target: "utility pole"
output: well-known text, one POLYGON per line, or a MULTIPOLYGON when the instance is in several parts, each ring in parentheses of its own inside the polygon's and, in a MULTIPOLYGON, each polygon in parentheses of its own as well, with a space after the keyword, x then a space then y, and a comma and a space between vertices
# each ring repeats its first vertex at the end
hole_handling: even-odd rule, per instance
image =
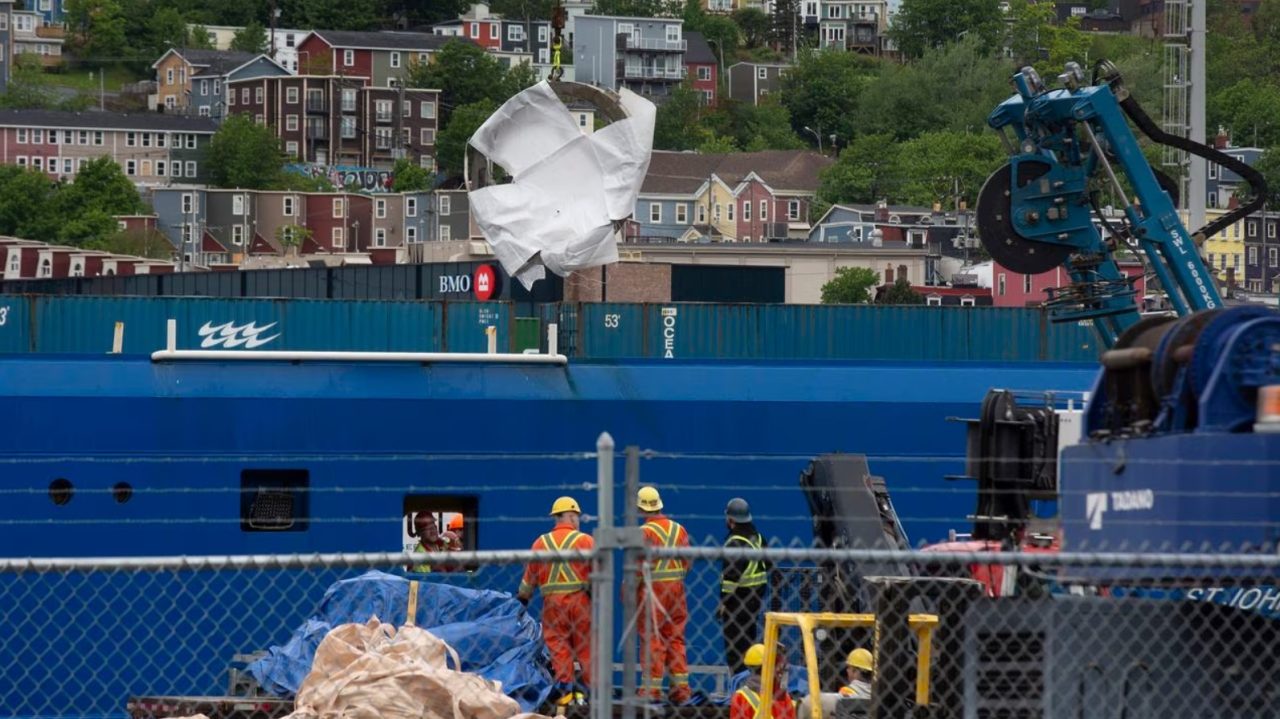
POLYGON ((275 39, 279 13, 280 12, 277 8, 277 0, 270 0, 270 34, 269 55, 274 61, 276 54, 276 39, 275 39))

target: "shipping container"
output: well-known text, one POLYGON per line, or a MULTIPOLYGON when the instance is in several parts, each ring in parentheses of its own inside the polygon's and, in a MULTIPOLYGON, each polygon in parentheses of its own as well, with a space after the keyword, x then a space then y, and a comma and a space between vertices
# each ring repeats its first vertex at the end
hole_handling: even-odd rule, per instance
MULTIPOLYGON (((289 350, 440 351, 442 320, 438 304, 417 302, 352 302, 299 300, 236 300, 189 298, 29 297, 34 321, 32 351, 47 353, 108 353, 112 348, 115 322, 124 322, 124 354, 147 354, 166 347, 167 319, 177 320, 177 348, 233 350, 242 349, 289 350)), ((478 341, 482 345, 485 339, 481 330, 478 341)))
POLYGON ((488 347, 487 329, 493 326, 497 337, 497 348, 499 352, 511 352, 512 318, 509 304, 492 302, 443 302, 443 342, 442 351, 455 352, 486 352, 488 347))
POLYGON ((29 352, 31 348, 31 337, 30 326, 31 322, 30 299, 19 297, 0 297, 0 353, 22 353, 29 352))
POLYGON ((871 306, 731 305, 677 303, 636 305, 603 303, 582 306, 576 318, 576 340, 581 356, 593 358, 742 359, 811 359, 987 361, 994 360, 1027 361, 1039 360, 1096 361, 1099 348, 1088 326, 1051 324, 1039 309, 1014 308, 871 306))

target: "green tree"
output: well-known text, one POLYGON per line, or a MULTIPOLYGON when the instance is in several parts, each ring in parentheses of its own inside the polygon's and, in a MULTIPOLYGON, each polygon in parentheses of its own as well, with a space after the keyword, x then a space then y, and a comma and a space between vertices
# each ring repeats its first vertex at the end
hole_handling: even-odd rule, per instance
POLYGON ((383 19, 382 0, 285 0, 281 4, 281 24, 285 27, 293 27, 307 29, 349 30, 357 31, 377 29, 383 19))
POLYGON ((977 36, 985 50, 996 50, 1002 38, 1005 20, 999 0, 904 0, 889 29, 889 34, 903 54, 910 58, 921 57, 927 49, 940 47, 963 35, 977 36))
MULTIPOLYGON (((440 102, 446 110, 489 100, 495 105, 503 102, 518 90, 513 88, 517 81, 508 78, 508 72, 497 59, 478 46, 458 41, 448 41, 435 55, 433 61, 426 63, 411 63, 408 75, 409 87, 440 89, 441 93, 440 102)), ((527 80, 528 68, 517 71, 527 80)), ((449 113, 445 112, 441 119, 447 122, 449 113)))
POLYGON ((949 204, 957 198, 973 206, 978 192, 986 179, 1006 161, 1006 154, 994 133, 974 134, 950 131, 925 133, 901 144, 898 151, 897 174, 901 181, 898 202, 929 206, 934 202, 949 204))
POLYGON ((14 56, 9 84, 4 94, 0 96, 0 107, 18 109, 49 109, 57 103, 57 97, 51 89, 39 57, 30 53, 22 53, 14 56))
MULTIPOLYGON (((146 207, 137 189, 118 164, 109 157, 104 155, 88 162, 78 170, 75 181, 60 190, 58 204, 66 215, 89 211, 97 211, 108 216, 144 213, 146 207)), ((114 220, 111 224, 112 231, 116 225, 114 220)))
POLYGON ((708 42, 713 52, 722 66, 727 66, 726 58, 734 57, 740 43, 741 31, 738 25, 730 18, 720 15, 710 14, 703 10, 700 0, 685 0, 681 14, 686 31, 700 32, 708 42))
POLYGON ((434 184, 432 174, 426 169, 405 159, 399 159, 395 164, 393 171, 393 177, 392 192, 409 192, 430 190, 434 184))
POLYGON ((864 304, 871 300, 870 289, 878 283, 880 277, 874 270, 862 267, 846 267, 837 269, 834 277, 821 287, 821 304, 864 304))
POLYGON ((268 189, 274 187, 281 179, 283 156, 279 140, 270 128, 256 124, 247 114, 233 114, 226 119, 211 139, 206 160, 212 182, 215 186, 250 189, 268 189))
POLYGON ((455 108, 445 128, 437 137, 438 166, 452 177, 462 177, 464 169, 464 160, 467 142, 475 132, 498 107, 493 101, 486 99, 455 108))
POLYGON ((267 52, 268 38, 265 28, 257 22, 252 22, 236 32, 230 44, 230 49, 257 54, 267 52))
POLYGON ((905 64, 883 64, 874 78, 867 83, 849 122, 861 133, 888 133, 903 141, 927 131, 952 130, 979 133, 986 127, 985 120, 993 109, 1012 94, 1009 81, 1015 67, 1007 61, 983 50, 977 38, 968 38, 939 49, 927 51, 917 62, 905 64))
POLYGON ((739 147, 746 151, 801 149, 807 144, 792 131, 790 113, 775 98, 767 97, 758 105, 722 99, 718 114, 726 119, 724 132, 731 135, 739 147))
POLYGON ((81 210, 67 217, 60 225, 58 229, 57 241, 64 244, 80 247, 99 242, 118 231, 118 223, 112 215, 103 210, 95 208, 81 210))
POLYGON ((850 138, 858 132, 855 117, 862 92, 872 78, 877 62, 859 54, 840 51, 805 50, 801 52, 794 67, 782 79, 781 102, 790 113, 792 128, 808 143, 812 136, 803 128, 808 127, 825 136, 833 133, 842 138, 850 138))
POLYGON ((797 31, 802 24, 799 17, 800 7, 800 0, 774 0, 774 8, 771 32, 773 41, 786 52, 799 45, 797 31))
POLYGON ((1268 197, 1267 203, 1271 207, 1280 207, 1280 146, 1272 146, 1257 160, 1254 166, 1264 177, 1267 183, 1268 197))
POLYGON ((699 123, 704 108, 697 92, 686 82, 672 91, 671 95, 658 107, 655 120, 654 139, 654 149, 681 151, 695 149, 704 137, 699 123))
POLYGON ((56 240, 59 223, 53 208, 56 186, 43 172, 3 164, 0 168, 0 234, 48 242, 56 240))
POLYGON ((1280 144, 1280 88, 1276 84, 1245 78, 1213 94, 1208 103, 1207 111, 1210 133, 1220 126, 1227 128, 1235 139, 1236 143, 1264 147, 1280 144))
POLYGON ((890 134, 871 134, 857 137, 842 150, 837 161, 822 172, 816 199, 824 206, 840 203, 853 203, 868 204, 897 197, 899 162, 899 148, 890 134))
POLYGON ((333 183, 326 177, 322 175, 312 175, 294 171, 281 172, 281 176, 274 189, 304 192, 332 192, 336 189, 333 183))
POLYGON ((708 154, 713 154, 732 153, 740 150, 733 138, 726 136, 718 135, 712 131, 705 131, 696 148, 699 153, 708 154))
POLYGON ((115 0, 66 0, 64 8, 72 45, 84 60, 97 63, 114 61, 123 57, 126 51, 126 26, 120 3, 115 0))
POLYGON ((909 281, 904 277, 899 277, 877 300, 877 304, 892 305, 920 305, 925 304, 925 298, 913 289, 909 281))
POLYGON ((555 4, 555 0, 491 0, 490 5, 490 11, 508 18, 531 19, 538 19, 547 20, 551 19, 552 9, 555 4))
POLYGON ((209 39, 209 33, 206 26, 197 24, 190 28, 187 47, 194 49, 214 49, 213 44, 209 39))
POLYGON ((146 23, 147 45, 150 49, 150 54, 157 58, 170 48, 182 48, 188 45, 189 34, 186 20, 179 11, 171 7, 163 7, 156 10, 148 19, 146 23))
POLYGON ((313 230, 305 226, 301 225, 285 224, 277 227, 274 234, 276 241, 287 251, 301 247, 305 241, 313 236, 313 230))
POLYGON ((746 47, 755 48, 764 45, 771 36, 773 28, 773 20, 761 10, 756 8, 743 8, 733 12, 732 17, 733 22, 737 24, 746 47))

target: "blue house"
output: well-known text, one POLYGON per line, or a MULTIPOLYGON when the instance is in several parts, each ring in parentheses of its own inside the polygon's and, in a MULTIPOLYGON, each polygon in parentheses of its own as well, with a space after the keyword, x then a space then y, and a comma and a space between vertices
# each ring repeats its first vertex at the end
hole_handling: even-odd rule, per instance
POLYGON ((27 0, 25 5, 26 9, 38 12, 42 17, 46 24, 55 25, 61 25, 65 20, 65 12, 64 8, 65 0, 27 0))
POLYGON ((258 55, 246 60, 242 58, 231 58, 213 61, 198 70, 191 80, 189 112, 204 117, 209 117, 219 122, 227 116, 226 94, 228 83, 233 81, 293 75, 288 69, 266 55, 258 55))
MULTIPOLYGON (((1228 207, 1234 193, 1239 189, 1247 189, 1247 182, 1235 172, 1211 162, 1207 162, 1206 204, 1208 208, 1228 207)), ((1248 165, 1253 166, 1264 152, 1264 148, 1250 147, 1231 147, 1225 140, 1225 136, 1219 134, 1219 150, 1248 165)))

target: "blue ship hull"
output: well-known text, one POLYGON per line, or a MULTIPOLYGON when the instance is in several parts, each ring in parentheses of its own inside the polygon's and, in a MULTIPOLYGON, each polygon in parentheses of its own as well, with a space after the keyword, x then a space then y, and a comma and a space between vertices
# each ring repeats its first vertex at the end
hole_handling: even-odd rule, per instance
MULTIPOLYGON (((630 444, 661 453, 641 462, 641 481, 661 486, 669 513, 687 526, 695 543, 722 538, 724 501, 735 495, 751 500, 764 533, 784 543, 812 541, 810 518, 796 478, 811 456, 829 452, 866 453, 873 471, 885 477, 910 538, 916 543, 944 538, 950 528, 964 528, 974 505, 973 488, 941 481, 964 470, 964 426, 946 418, 972 415, 990 388, 1086 390, 1096 371, 1091 365, 970 363, 645 363, 545 366, 212 362, 153 363, 142 359, 44 356, 0 359, 0 412, 10 420, 0 442, 6 500, 0 503, 0 544, 8 555, 59 556, 201 555, 398 550, 405 495, 464 496, 474 501, 477 519, 471 527, 480 549, 525 548, 547 525, 545 510, 557 495, 574 494, 593 513, 594 442, 601 431, 610 431, 620 449, 630 444), (247 532, 241 526, 241 471, 276 468, 309 472, 308 523, 303 531, 247 532), (48 487, 59 479, 71 500, 56 505, 48 487), (122 503, 112 489, 124 481, 133 491, 122 503)), ((149 583, 121 574, 84 576, 64 582, 54 575, 6 575, 0 596, 31 598, 8 622, 17 631, 38 605, 48 640, 1 642, 0 715, 119 715, 131 693, 218 694, 226 690, 223 671, 231 654, 283 642, 320 598, 316 576, 295 584, 317 596, 281 599, 278 592, 294 584, 278 573, 204 576, 199 596, 168 595, 191 578, 164 574, 149 583), (92 663, 67 670, 59 661, 85 652, 92 645, 92 663)), ((691 625, 712 636, 716 567, 706 562, 689 578, 691 625)), ((719 641, 690 644, 691 663, 721 663, 719 641)))

